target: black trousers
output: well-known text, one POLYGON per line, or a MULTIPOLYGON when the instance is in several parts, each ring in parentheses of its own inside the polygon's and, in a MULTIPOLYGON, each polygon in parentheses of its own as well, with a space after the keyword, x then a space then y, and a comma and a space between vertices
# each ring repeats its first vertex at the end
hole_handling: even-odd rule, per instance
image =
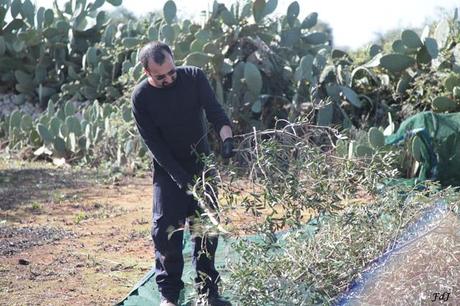
POLYGON ((183 245, 183 238, 185 222, 189 222, 192 240, 192 263, 197 273, 195 280, 199 293, 213 295, 217 294, 220 277, 215 267, 214 258, 218 242, 217 236, 206 237, 200 237, 198 233, 193 233, 191 221, 193 216, 201 213, 196 200, 178 187, 176 183, 167 175, 157 173, 154 178, 153 216, 152 237, 154 242, 155 254, 156 281, 160 292, 163 296, 172 301, 177 301, 180 291, 185 286, 181 279, 184 266, 184 261, 182 253, 183 245))

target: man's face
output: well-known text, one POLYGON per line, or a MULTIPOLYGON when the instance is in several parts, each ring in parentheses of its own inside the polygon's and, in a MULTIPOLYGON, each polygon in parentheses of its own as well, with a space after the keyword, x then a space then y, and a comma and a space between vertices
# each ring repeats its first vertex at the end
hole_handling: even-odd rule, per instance
POLYGON ((165 57, 165 61, 161 65, 155 62, 151 59, 149 59, 148 68, 143 70, 151 80, 153 86, 160 88, 166 88, 172 86, 176 80, 177 76, 176 69, 172 56, 168 53, 164 51, 165 57))

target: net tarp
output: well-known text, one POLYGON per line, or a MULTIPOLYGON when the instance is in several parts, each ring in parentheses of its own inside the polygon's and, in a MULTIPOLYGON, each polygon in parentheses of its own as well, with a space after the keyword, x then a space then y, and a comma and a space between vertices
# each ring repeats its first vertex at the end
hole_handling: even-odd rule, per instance
MULTIPOLYGON (((116 305, 131 306, 145 306, 160 305, 160 295, 155 280, 155 270, 154 267, 136 284, 128 295, 116 305)), ((184 290, 182 290, 180 298, 179 305, 185 306, 185 305, 189 306, 193 305, 193 299, 195 294, 194 279, 196 273, 191 264, 192 260, 191 256, 192 252, 192 248, 190 239, 190 235, 187 230, 184 234, 184 245, 183 249, 184 263, 184 270, 182 279, 185 284, 184 290)), ((234 239, 220 237, 216 253, 215 260, 216 267, 219 272, 224 283, 226 279, 226 262, 237 255, 232 251, 231 244, 234 239)), ((231 298, 224 291, 224 296, 231 298)))
MULTIPOLYGON (((416 135, 422 139, 424 148, 422 167, 418 178, 439 180, 444 185, 453 185, 460 186, 460 113, 442 114, 430 112, 423 112, 409 118, 402 123, 396 132, 385 139, 386 144, 395 145, 403 145, 408 142, 416 135)), ((160 305, 160 295, 156 285, 154 268, 152 268, 134 287, 128 295, 116 305, 133 306, 160 305)), ((185 264, 183 278, 186 287, 182 291, 179 305, 193 305, 194 289, 193 279, 195 274, 191 264, 191 251, 190 236, 187 231, 184 236, 184 246, 183 251, 185 264)), ((219 244, 216 255, 216 265, 225 283, 227 271, 226 272, 227 261, 235 259, 237 255, 231 246, 235 238, 219 238, 219 244)), ((361 288, 368 277, 354 285, 352 290, 344 296, 339 304, 343 305, 352 301, 351 297, 357 288, 361 288)), ((397 180, 397 184, 408 184, 415 185, 418 180, 410 179, 397 180)), ((430 211, 422 219, 421 223, 425 223, 434 212, 430 211)), ((385 262, 386 255, 375 260, 380 263, 385 262)), ((421 232, 410 228, 407 235, 421 232)), ((260 237, 255 236, 246 238, 253 240, 261 239, 260 237)), ((232 300, 232 296, 224 292, 224 296, 232 300)), ((439 209, 438 204, 433 210, 439 209)), ((400 243, 404 242, 403 238, 400 243)))
POLYGON ((439 180, 441 184, 445 186, 449 185, 460 186, 460 113, 451 113, 445 114, 429 112, 422 112, 403 121, 396 133, 386 137, 385 143, 395 145, 403 143, 415 135, 417 135, 422 139, 425 149, 424 159, 422 162, 423 166, 419 177, 422 179, 428 179, 439 180))

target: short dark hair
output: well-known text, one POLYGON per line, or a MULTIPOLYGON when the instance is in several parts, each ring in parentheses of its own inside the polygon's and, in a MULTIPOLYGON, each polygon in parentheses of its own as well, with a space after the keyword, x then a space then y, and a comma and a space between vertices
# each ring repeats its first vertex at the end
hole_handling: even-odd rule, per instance
POLYGON ((152 41, 146 45, 142 48, 139 54, 139 59, 145 69, 148 69, 148 63, 149 59, 151 59, 156 63, 160 65, 162 65, 163 64, 165 60, 165 56, 164 52, 166 52, 173 56, 170 47, 166 44, 162 42, 158 41, 152 41))

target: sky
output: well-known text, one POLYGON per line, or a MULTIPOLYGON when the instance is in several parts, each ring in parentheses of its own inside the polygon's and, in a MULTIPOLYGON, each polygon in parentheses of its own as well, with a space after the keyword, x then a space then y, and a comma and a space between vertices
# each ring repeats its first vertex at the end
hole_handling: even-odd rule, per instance
MULTIPOLYGON (((299 19, 301 20, 310 13, 315 12, 319 13, 319 19, 327 23, 332 27, 335 45, 339 47, 354 49, 364 46, 377 39, 381 33, 396 29, 421 28, 431 20, 436 20, 443 16, 443 12, 452 16, 455 8, 460 6, 460 2, 453 0, 385 0, 381 1, 371 0, 298 0, 300 7, 299 19)), ((179 15, 199 21, 201 11, 212 8, 213 0, 175 0, 179 15)), ((140 16, 152 11, 161 10, 166 0, 124 0, 122 5, 136 15, 140 16)), ((286 13, 287 8, 292 1, 278 0, 278 7, 273 15, 281 15, 286 13)), ((37 6, 52 7, 52 0, 35 0, 37 6)), ((236 0, 219 0, 220 3, 224 3, 229 7, 236 0)), ((114 7, 106 4, 103 8, 109 10, 114 7)), ((58 0, 58 3, 64 3, 66 0, 58 0)))

